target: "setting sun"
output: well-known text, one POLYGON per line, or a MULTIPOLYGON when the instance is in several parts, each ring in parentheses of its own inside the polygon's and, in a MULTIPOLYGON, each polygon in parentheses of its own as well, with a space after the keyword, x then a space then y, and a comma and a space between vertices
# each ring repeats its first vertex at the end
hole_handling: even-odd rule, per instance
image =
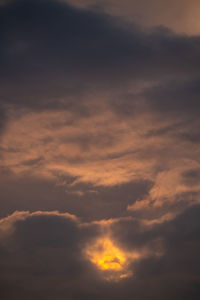
POLYGON ((90 260, 97 265, 100 269, 105 270, 121 270, 126 262, 126 257, 124 253, 121 250, 114 246, 111 240, 107 238, 99 240, 87 250, 88 255, 90 256, 90 260))
POLYGON ((90 261, 95 264, 100 271, 103 271, 104 277, 108 280, 117 280, 128 277, 132 275, 132 271, 129 270, 129 266, 131 261, 140 257, 139 253, 133 252, 126 252, 121 249, 119 249, 109 237, 105 237, 99 239, 92 244, 88 246, 85 252, 90 261))

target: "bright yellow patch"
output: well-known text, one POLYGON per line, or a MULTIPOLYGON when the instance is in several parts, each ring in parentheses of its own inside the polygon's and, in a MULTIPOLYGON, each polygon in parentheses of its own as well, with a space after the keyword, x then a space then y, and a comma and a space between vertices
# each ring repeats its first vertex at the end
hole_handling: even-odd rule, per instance
POLYGON ((105 239, 101 239, 99 240, 91 247, 87 251, 91 261, 97 265, 100 269, 105 270, 117 270, 117 271, 122 269, 124 264, 126 263, 126 259, 125 255, 121 250, 114 246, 112 242, 107 238, 105 239))
POLYGON ((93 243, 87 246, 85 253, 89 260, 96 265, 99 270, 103 272, 102 275, 107 280, 112 280, 117 281, 121 279, 126 278, 132 275, 132 273, 129 269, 129 265, 132 260, 138 259, 139 255, 137 252, 132 253, 126 252, 118 248, 109 237, 105 237, 97 240, 93 243))

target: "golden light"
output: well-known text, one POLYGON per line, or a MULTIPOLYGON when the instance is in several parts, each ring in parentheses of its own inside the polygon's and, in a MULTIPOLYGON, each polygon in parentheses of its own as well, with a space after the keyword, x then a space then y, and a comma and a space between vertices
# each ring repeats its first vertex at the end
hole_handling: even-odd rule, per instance
POLYGON ((133 274, 128 268, 130 261, 139 257, 139 253, 132 253, 126 252, 118 248, 109 237, 104 237, 106 238, 101 238, 97 240, 92 244, 88 246, 85 252, 90 261, 96 265, 99 270, 103 272, 104 277, 109 280, 117 280, 128 277, 133 274))
POLYGON ((107 270, 120 270, 125 262, 126 260, 125 255, 116 247, 113 244, 108 238, 104 239, 101 239, 96 242, 93 246, 90 253, 91 259, 91 261, 97 265, 100 269, 107 270))

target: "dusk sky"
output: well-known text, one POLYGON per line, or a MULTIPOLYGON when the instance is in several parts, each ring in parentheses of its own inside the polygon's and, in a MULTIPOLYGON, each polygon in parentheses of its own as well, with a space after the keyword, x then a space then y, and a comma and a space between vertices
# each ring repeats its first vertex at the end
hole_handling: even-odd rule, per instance
POLYGON ((9 300, 200 300, 200 0, 0 0, 0 300, 9 300))

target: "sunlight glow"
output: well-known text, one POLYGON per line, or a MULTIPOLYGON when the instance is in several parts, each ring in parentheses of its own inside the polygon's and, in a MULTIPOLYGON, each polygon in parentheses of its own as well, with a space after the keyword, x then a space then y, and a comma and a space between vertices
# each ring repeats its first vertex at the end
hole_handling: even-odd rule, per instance
POLYGON ((86 254, 90 261, 96 265, 99 270, 104 272, 104 277, 109 280, 117 280, 121 279, 126 278, 132 275, 132 272, 128 268, 131 260, 139 258, 139 253, 132 253, 126 252, 118 248, 109 237, 104 237, 106 238, 101 238, 96 241, 92 244, 88 246, 86 250, 86 254))
POLYGON ((91 261, 97 265, 100 269, 105 270, 121 270, 123 266, 123 265, 126 261, 126 258, 123 252, 113 245, 113 243, 107 238, 105 239, 98 240, 94 246, 93 250, 91 253, 91 261))

